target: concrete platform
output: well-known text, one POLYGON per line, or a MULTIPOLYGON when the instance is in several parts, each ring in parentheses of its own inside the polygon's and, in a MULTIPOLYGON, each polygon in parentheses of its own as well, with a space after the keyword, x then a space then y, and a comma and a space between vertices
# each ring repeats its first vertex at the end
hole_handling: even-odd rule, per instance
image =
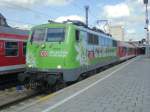
POLYGON ((144 56, 140 56, 121 64, 107 70, 101 73, 87 79, 74 85, 57 92, 51 95, 41 98, 40 99, 29 104, 24 105, 23 107, 18 107, 14 110, 20 112, 150 112, 150 59, 146 58, 144 56))

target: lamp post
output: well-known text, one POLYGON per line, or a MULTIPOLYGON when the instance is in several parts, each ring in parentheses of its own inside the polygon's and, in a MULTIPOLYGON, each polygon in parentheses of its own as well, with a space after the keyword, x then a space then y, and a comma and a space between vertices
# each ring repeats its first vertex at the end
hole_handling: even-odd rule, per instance
POLYGON ((89 6, 87 6, 89 5, 85 6, 85 15, 86 17, 85 16, 86 20, 86 24, 88 27, 88 18, 89 6))
POLYGON ((147 43, 149 46, 149 24, 148 11, 148 0, 143 0, 144 3, 146 7, 145 15, 145 19, 146 27, 144 28, 146 31, 147 39, 147 43))
POLYGON ((144 0, 144 3, 146 7, 145 16, 146 27, 143 29, 146 29, 147 35, 147 40, 146 53, 147 56, 150 57, 150 52, 149 39, 149 24, 148 11, 148 0, 144 0))

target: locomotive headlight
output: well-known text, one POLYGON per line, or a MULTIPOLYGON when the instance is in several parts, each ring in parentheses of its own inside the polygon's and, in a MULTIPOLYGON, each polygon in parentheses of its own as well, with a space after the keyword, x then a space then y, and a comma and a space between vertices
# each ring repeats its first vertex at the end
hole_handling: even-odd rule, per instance
POLYGON ((60 65, 58 65, 57 68, 60 69, 63 67, 60 65))
POLYGON ((43 44, 42 43, 41 48, 45 48, 45 44, 43 44))
POLYGON ((30 68, 33 66, 30 64, 27 66, 30 68))

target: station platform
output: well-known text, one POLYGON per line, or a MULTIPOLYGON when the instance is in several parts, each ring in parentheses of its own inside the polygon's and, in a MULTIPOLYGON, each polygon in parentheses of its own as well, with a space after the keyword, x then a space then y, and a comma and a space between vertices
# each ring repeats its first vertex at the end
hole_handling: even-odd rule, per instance
POLYGON ((146 58, 145 56, 139 56, 123 63, 113 67, 105 71, 84 80, 71 86, 57 92, 48 96, 41 98, 37 101, 27 104, 23 107, 18 107, 18 112, 150 112, 150 58, 146 58))

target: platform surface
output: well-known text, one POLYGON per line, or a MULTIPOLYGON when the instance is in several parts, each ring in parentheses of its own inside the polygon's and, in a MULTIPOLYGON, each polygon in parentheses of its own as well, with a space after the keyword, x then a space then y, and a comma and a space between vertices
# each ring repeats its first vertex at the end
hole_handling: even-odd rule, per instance
POLYGON ((37 101, 30 103, 32 104, 27 104, 23 107, 17 107, 19 108, 15 111, 22 112, 150 112, 150 59, 144 57, 144 56, 140 56, 135 58, 116 66, 109 69, 103 72, 91 77, 72 86, 66 88, 53 94, 46 97, 41 98, 37 101))

